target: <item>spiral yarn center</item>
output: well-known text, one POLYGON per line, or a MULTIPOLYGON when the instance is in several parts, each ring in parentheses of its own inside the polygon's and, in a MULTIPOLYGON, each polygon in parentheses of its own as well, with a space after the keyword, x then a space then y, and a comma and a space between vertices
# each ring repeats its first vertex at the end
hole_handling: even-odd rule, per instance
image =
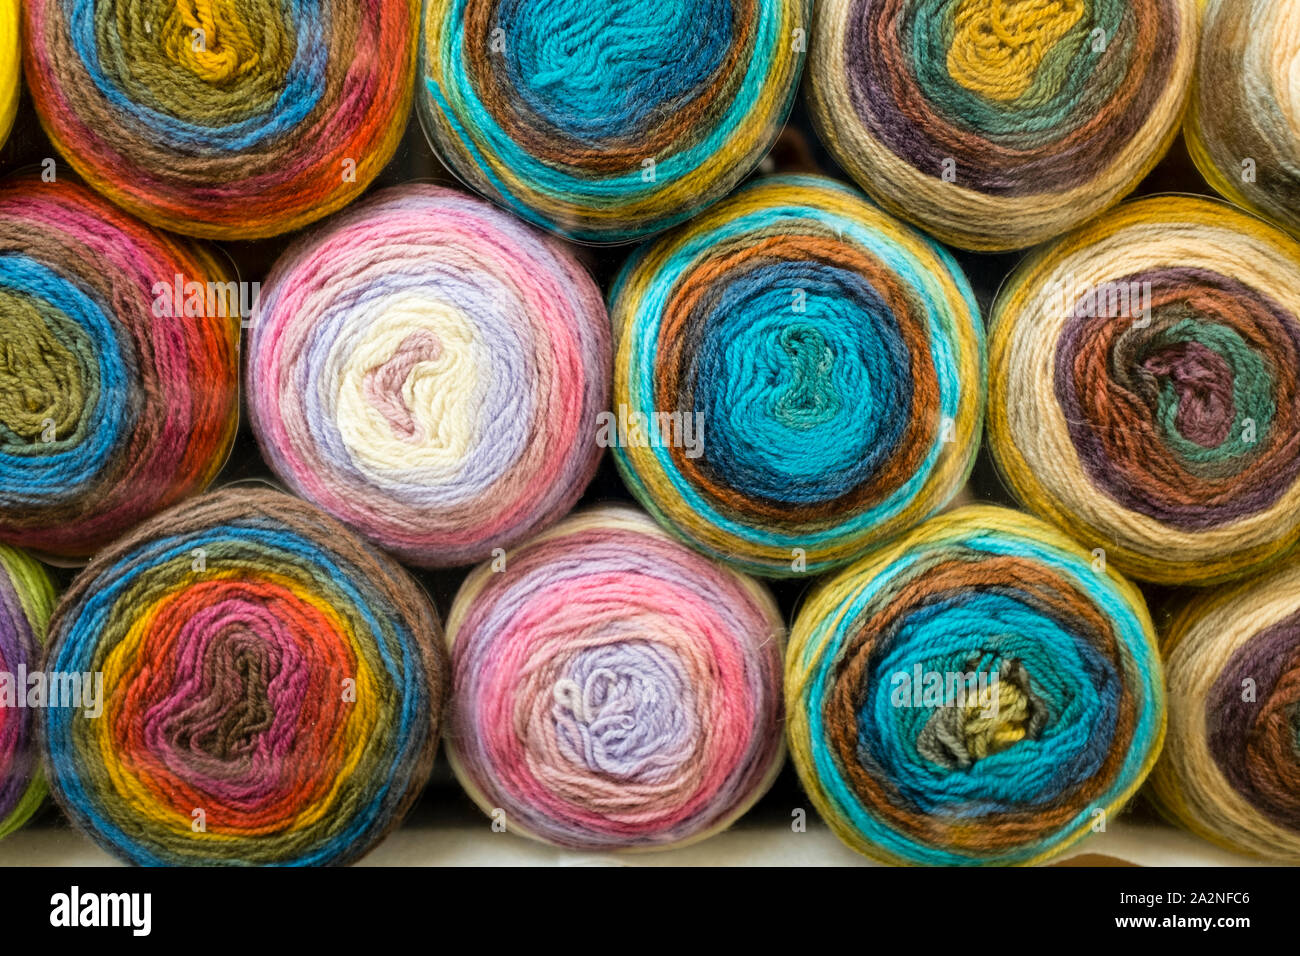
POLYGON ((688 677, 670 649, 645 640, 625 640, 616 645, 604 645, 582 653, 569 663, 569 674, 555 684, 557 745, 566 759, 579 768, 626 780, 643 779, 650 781, 691 759, 698 729, 691 716, 693 694, 688 677))
MULTIPOLYGON (((947 69, 954 80, 968 90, 1000 102, 1011 102, 1019 99, 1036 84, 1036 75, 1059 43, 1063 42, 1085 16, 1085 0, 964 0, 953 15, 952 40, 948 48, 947 69)), ((1042 95, 1051 96, 1060 82, 1048 80, 1042 95)))
POLYGON ((260 45, 250 32, 264 22, 264 17, 275 14, 274 4, 263 2, 260 10, 247 10, 249 4, 228 0, 186 0, 186 2, 167 4, 172 8, 161 31, 163 48, 169 59, 187 69, 206 83, 215 84, 225 83, 256 71, 261 63, 260 45))
POLYGON ((1049 710, 1039 695, 1033 691, 1028 673, 1021 661, 1004 659, 995 668, 970 666, 967 673, 975 676, 974 686, 965 686, 962 700, 945 700, 925 725, 917 741, 917 749, 925 757, 945 769, 968 768, 976 761, 1004 751, 1023 740, 1036 740, 1049 718, 1049 710))

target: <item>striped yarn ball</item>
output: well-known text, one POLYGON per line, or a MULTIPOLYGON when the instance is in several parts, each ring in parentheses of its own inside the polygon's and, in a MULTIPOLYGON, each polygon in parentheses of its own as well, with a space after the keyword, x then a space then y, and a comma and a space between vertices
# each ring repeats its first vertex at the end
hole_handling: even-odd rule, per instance
POLYGON ((0 0, 0 146, 4 145, 16 115, 20 92, 21 70, 19 22, 20 14, 20 0, 0 0))
POLYGON ((823 570, 922 520, 945 505, 963 484, 973 464, 981 433, 984 380, 983 331, 973 293, 957 264, 942 248, 877 209, 854 191, 820 176, 763 179, 643 249, 628 263, 614 288, 616 460, 631 490, 656 517, 708 554, 759 574, 782 575, 823 570))
POLYGON ((696 842, 731 825, 768 789, 782 764, 781 656, 785 633, 777 608, 763 586, 678 544, 642 513, 620 506, 604 506, 571 517, 497 561, 474 570, 456 597, 447 625, 454 688, 446 738, 448 757, 462 785, 478 805, 513 832, 560 846, 581 849, 659 849, 696 842))
POLYGON ((1194 67, 1198 25, 1197 0, 818 0, 809 69, 809 107, 819 136, 840 165, 885 208, 955 246, 986 251, 1022 248, 1063 233, 1122 198, 1151 170, 1176 136, 1194 67))
POLYGON ((1256 570, 1296 544, 1300 531, 1300 245, 1281 231, 1224 203, 1191 197, 1156 197, 1124 205, 1036 254, 1009 280, 998 299, 990 331, 989 443, 1008 484, 1022 503, 1095 548, 1133 577, 1170 584, 1206 584, 1256 570))
POLYGON ((340 208, 358 196, 391 158, 407 124, 415 75, 418 0, 234 0, 181 4, 151 0, 129 3, 35 0, 25 4, 24 60, 36 110, 53 145, 91 186, 143 219, 176 232, 214 238, 261 238, 297 229, 340 208))
POLYGON ((530 2, 519 0, 424 0, 419 108, 428 138, 448 167, 470 186, 535 223, 584 241, 617 241, 646 235, 678 222, 727 194, 760 160, 778 136, 791 105, 802 66, 811 0, 626 0, 530 2))
POLYGON ((45 642, 47 625, 55 603, 54 586, 42 566, 20 551, 0 544, 0 683, 0 768, 0 839, 20 828, 40 806, 46 793, 36 737, 36 711, 23 706, 29 687, 23 676, 40 670, 42 648, 45 642))
POLYGON ((0 185, 0 370, 0 540, 64 558, 84 558, 144 518, 208 486, 228 455, 238 420, 238 317, 207 312, 207 289, 227 279, 210 254, 147 227, 80 186, 22 178, 0 185), (173 292, 191 282, 204 290, 203 305, 187 316, 173 292))
POLYGON ((812 594, 795 618, 787 659, 785 691, 791 754, 806 791, 832 830, 852 848, 887 864, 1035 864, 1060 854, 1118 811, 1137 789, 1158 755, 1165 728, 1164 691, 1152 624, 1140 593, 1112 570, 1099 570, 1089 554, 1041 521, 1006 509, 976 505, 935 518, 837 574, 812 594))
POLYGON ((43 712, 51 790, 69 817, 108 851, 130 862, 145 865, 339 864, 357 859, 400 822, 427 780, 434 757, 447 674, 438 620, 425 594, 396 563, 368 547, 335 521, 295 498, 264 488, 232 487, 197 498, 157 517, 96 557, 61 600, 50 626, 49 670, 64 673, 103 673, 104 711, 96 720, 68 707, 43 712))
POLYGON ((1300 54, 1300 3, 1295 0, 1210 0, 1205 12, 1194 86, 1185 125, 1187 147, 1197 167, 1212 187, 1227 198, 1271 218, 1293 232, 1300 233, 1300 95, 1297 91, 1294 62, 1300 54))
POLYGON ((249 412, 267 462, 293 489, 380 545, 415 564, 438 566, 470 564, 556 521, 573 506, 596 470, 601 450, 596 443, 595 418, 607 405, 611 345, 607 314, 597 286, 567 249, 486 202, 438 187, 410 185, 382 192, 293 246, 276 265, 255 309, 247 370, 249 412))
POLYGON ((1152 776, 1151 794, 1159 807, 1176 823, 1224 847, 1280 862, 1300 863, 1300 635, 1300 563, 1289 561, 1267 574, 1232 587, 1206 592, 1188 604, 1173 623, 1163 644, 1169 700, 1169 738, 1152 776))

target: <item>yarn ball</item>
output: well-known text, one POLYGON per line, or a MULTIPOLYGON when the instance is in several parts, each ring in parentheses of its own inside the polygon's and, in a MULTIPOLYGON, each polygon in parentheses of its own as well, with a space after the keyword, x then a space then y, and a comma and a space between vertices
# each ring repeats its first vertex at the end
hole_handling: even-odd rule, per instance
POLYGON ((482 200, 432 186, 410 185, 384 191, 294 245, 277 263, 261 295, 252 323, 246 378, 250 416, 267 462, 292 488, 368 538, 413 563, 434 566, 472 563, 554 522, 574 505, 596 470, 601 451, 595 436, 596 415, 607 406, 611 344, 607 314, 598 287, 566 248, 482 200))
POLYGON ((782 764, 781 657, 785 633, 777 608, 763 585, 703 557, 673 540, 648 517, 627 507, 605 505, 571 517, 493 563, 476 568, 456 596, 447 625, 454 687, 446 740, 448 757, 462 785, 478 805, 513 832, 568 848, 650 850, 692 843, 727 828, 769 788, 782 764))
POLYGON ((24 177, 0 185, 0 370, 0 540, 64 558, 84 558, 140 521, 208 485, 227 457, 237 425, 239 317, 216 305, 212 290, 226 290, 227 277, 210 254, 148 227, 71 181, 51 184, 24 177))
POLYGON ((1176 136, 1193 74, 1199 18, 1195 0, 818 0, 808 70, 808 101, 815 129, 835 160, 885 208, 955 246, 987 252, 1023 248, 1067 231, 1122 198, 1153 168, 1176 136))
POLYGON ((34 104, 52 144, 92 187, 141 218, 175 232, 213 238, 257 238, 295 230, 344 206, 361 194, 392 156, 406 127, 414 84, 419 0, 226 0, 220 3, 88 3, 83 0, 33 0, 25 5, 24 64, 34 104))
POLYGON ((46 790, 36 739, 36 712, 24 705, 28 691, 27 675, 40 670, 42 647, 45 643, 46 629, 55 601, 53 584, 42 566, 20 551, 0 544, 0 839, 22 827, 42 803, 46 790))
POLYGON ((934 518, 837 574, 818 588, 797 613, 787 654, 785 691, 791 754, 805 790, 832 830, 851 848, 888 864, 1034 864, 1060 854, 1118 811, 1146 777, 1160 749, 1165 727, 1164 690, 1152 624, 1140 593, 1112 570, 1100 570, 1088 553, 1043 522, 1007 509, 974 505, 934 518))
POLYGON ((959 490, 973 465, 983 424, 984 335, 973 292, 957 264, 942 248, 877 209, 853 190, 820 176, 784 176, 761 180, 642 250, 628 263, 611 293, 615 336, 614 417, 608 430, 619 468, 632 491, 655 516, 706 553, 756 573, 783 576, 836 566, 937 511, 959 490))
POLYGON ((0 147, 4 144, 16 115, 20 92, 21 66, 19 30, 20 0, 0 0, 0 147))
POLYGON ((755 167, 778 136, 793 101, 805 52, 812 0, 608 0, 595 4, 564 0, 546 4, 513 0, 424 0, 419 105, 427 137, 446 165, 468 185, 531 221, 583 241, 617 241, 643 236, 681 221, 726 194, 755 167))
POLYGON ((1010 488, 1028 508, 1055 522, 1136 578, 1171 584, 1205 584, 1254 571, 1294 545, 1300 534, 1300 246, 1278 229, 1221 202, 1190 197, 1154 197, 1123 206, 1031 257, 1003 287, 990 329, 989 444, 1010 488))
POLYGON ((1300 54, 1300 3, 1295 0, 1210 0, 1205 10, 1195 80, 1184 129, 1189 153, 1208 183, 1223 196, 1267 216, 1293 232, 1300 232, 1300 101, 1294 91, 1293 63, 1300 54))
POLYGON ((1169 735, 1161 759, 1152 774, 1150 792, 1156 803, 1174 822, 1223 847, 1278 861, 1300 863, 1300 644, 1300 563, 1290 560, 1269 573, 1234 586, 1203 593, 1185 606, 1170 628, 1163 644, 1169 702, 1169 735))
POLYGON ((88 720, 82 710, 62 708, 43 711, 51 791, 70 819, 114 855, 141 865, 340 864, 359 858, 400 821, 429 777, 436 747, 448 671, 438 621, 427 597, 403 569, 305 502, 266 488, 234 487, 204 495, 158 516, 97 556, 62 598, 51 621, 48 668, 59 673, 103 674, 103 715, 88 720))

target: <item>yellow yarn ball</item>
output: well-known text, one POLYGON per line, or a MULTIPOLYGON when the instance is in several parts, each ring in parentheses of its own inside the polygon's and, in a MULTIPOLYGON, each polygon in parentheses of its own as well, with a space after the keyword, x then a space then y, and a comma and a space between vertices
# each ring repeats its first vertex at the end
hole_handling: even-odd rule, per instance
POLYGON ((1300 235, 1300 93, 1295 72, 1300 50, 1300 0, 1214 0, 1206 4, 1194 82, 1185 123, 1186 142, 1192 159, 1209 184, 1222 195, 1273 220, 1300 235))
POLYGON ((1161 811, 1179 825, 1223 847, 1271 860, 1300 863, 1300 731, 1296 717, 1300 696, 1300 562, 1289 561, 1262 577, 1228 588, 1207 592, 1188 604, 1171 625, 1162 647, 1166 662, 1169 720, 1166 747, 1151 777, 1151 795, 1161 811))
POLYGON ((20 89, 20 65, 19 0, 0 0, 0 147, 5 142, 15 119, 20 89))
POLYGON ((989 447, 1015 497, 1136 578, 1171 584, 1211 584, 1255 570, 1284 554, 1300 537, 1300 246, 1277 228, 1224 203, 1193 197, 1155 197, 1123 205, 1030 257, 1008 281, 995 304, 990 333, 989 447))

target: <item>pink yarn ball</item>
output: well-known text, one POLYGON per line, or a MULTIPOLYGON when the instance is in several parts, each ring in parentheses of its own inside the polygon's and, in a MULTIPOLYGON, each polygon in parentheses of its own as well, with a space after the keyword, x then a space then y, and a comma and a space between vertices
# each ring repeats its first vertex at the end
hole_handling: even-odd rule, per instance
POLYGON ((254 311, 246 373, 251 421, 268 463, 291 488, 381 546, 418 565, 446 566, 472 563, 537 531, 564 515, 578 499, 599 464, 596 415, 607 406, 612 365, 609 321, 598 287, 566 247, 481 200, 439 187, 412 184, 383 191, 292 246, 276 265, 254 311))
POLYGON ((584 849, 655 849, 695 842, 732 824, 768 789, 784 757, 781 674, 785 627, 765 586, 682 545, 642 513, 622 506, 605 506, 574 515, 505 556, 505 562, 483 565, 467 579, 453 605, 446 633, 453 661, 453 696, 446 748, 453 767, 470 796, 490 815, 503 812, 507 829, 560 846, 584 849))

